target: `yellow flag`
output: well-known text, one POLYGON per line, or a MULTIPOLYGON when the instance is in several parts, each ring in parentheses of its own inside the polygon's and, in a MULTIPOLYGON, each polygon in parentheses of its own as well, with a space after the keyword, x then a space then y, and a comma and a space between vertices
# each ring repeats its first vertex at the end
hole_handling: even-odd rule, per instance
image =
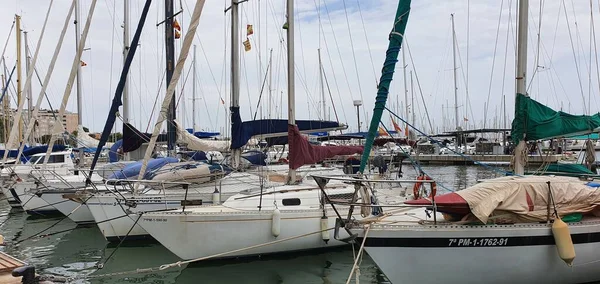
POLYGON ((251 44, 248 38, 243 42, 244 47, 246 52, 251 50, 251 44))

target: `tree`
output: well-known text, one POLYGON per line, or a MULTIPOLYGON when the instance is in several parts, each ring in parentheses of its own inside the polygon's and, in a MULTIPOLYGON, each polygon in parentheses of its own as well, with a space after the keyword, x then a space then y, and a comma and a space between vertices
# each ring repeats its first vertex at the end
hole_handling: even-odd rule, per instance
POLYGON ((115 142, 122 139, 123 137, 122 133, 118 132, 116 133, 114 133, 110 134, 109 139, 108 137, 108 142, 115 142))

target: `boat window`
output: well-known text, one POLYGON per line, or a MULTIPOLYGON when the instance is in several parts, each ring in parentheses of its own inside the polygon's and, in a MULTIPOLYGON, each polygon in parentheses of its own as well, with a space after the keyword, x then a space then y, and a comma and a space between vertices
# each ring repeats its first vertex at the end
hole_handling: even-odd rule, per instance
POLYGON ((30 159, 30 163, 32 164, 43 163, 44 157, 45 156, 34 156, 30 159))
POLYGON ((290 198, 288 199, 284 199, 282 200, 282 204, 285 206, 296 206, 301 204, 301 202, 299 198, 290 198))
POLYGON ((51 155, 49 158, 48 163, 63 163, 65 162, 65 158, 64 155, 51 155))

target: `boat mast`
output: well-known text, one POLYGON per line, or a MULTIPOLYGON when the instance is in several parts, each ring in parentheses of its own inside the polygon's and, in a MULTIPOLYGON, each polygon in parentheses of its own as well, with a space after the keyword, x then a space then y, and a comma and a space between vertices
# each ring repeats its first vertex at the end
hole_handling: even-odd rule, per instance
MULTIPOLYGON (((288 125, 295 125, 295 89, 294 50, 294 6, 293 0, 287 0, 287 54, 288 62, 287 66, 288 78, 288 125)), ((290 167, 288 172, 288 184, 296 184, 296 171, 291 168, 291 163, 289 163, 290 167)))
MULTIPOLYGON (((25 56, 26 60, 25 62, 26 74, 30 74, 29 73, 32 67, 31 64, 31 58, 28 51, 29 50, 28 41, 28 35, 27 37, 28 32, 24 31, 23 33, 24 37, 25 56)), ((28 105, 28 120, 29 122, 32 118, 32 113, 33 109, 32 104, 32 99, 31 80, 29 80, 28 79, 26 88, 27 92, 26 93, 28 105)), ((29 142, 28 140, 29 145, 32 145, 31 136, 30 137, 29 142)))
MULTIPOLYGON (((173 18, 174 4, 173 0, 165 0, 165 35, 166 57, 166 75, 167 89, 170 83, 173 76, 175 59, 174 38, 173 18)), ((168 152, 169 156, 175 156, 176 140, 176 131, 174 121, 176 119, 175 108, 175 92, 173 92, 170 102, 167 115, 167 122, 168 152)))
POLYGON ((416 126, 416 115, 415 110, 414 93, 414 89, 413 76, 413 72, 411 69, 410 73, 410 77, 411 95, 411 100, 412 116, 411 121, 414 127, 415 124, 416 126))
MULTIPOLYGON (((239 68, 239 25, 238 6, 239 4, 237 0, 231 0, 231 13, 232 21, 231 32, 232 36, 231 43, 231 108, 239 108, 239 91, 240 87, 239 78, 240 73, 239 68)), ((237 149, 232 149, 232 166, 235 170, 240 166, 242 149, 241 148, 237 149)), ((233 138, 233 133, 232 132, 232 140, 233 138)), ((231 131, 233 132, 233 126, 231 131)), ((233 116, 232 119, 233 122, 233 116)))
POLYGON ((268 91, 269 101, 268 106, 269 104, 269 111, 268 109, 269 115, 269 119, 273 118, 272 117, 272 100, 273 102, 272 93, 272 53, 273 49, 271 47, 269 55, 269 68, 268 66, 269 78, 268 86, 269 90, 268 91))
MULTIPOLYGON (((21 42, 21 16, 16 15, 16 33, 17 55, 17 60, 16 58, 17 64, 17 102, 19 106, 21 106, 22 96, 22 70, 21 72, 22 67, 21 42)), ((22 136, 23 120, 19 116, 18 125, 18 134, 19 140, 22 136)))
POLYGON ((458 153, 458 148, 460 141, 460 136, 458 132, 460 131, 460 126, 458 116, 458 94, 457 77, 456 54, 456 37, 454 19, 454 14, 451 14, 452 27, 453 47, 453 67, 454 89, 454 100, 455 98, 454 105, 455 110, 456 138, 454 149, 458 153))
POLYGON ((197 74, 196 63, 196 55, 197 47, 198 46, 194 45, 193 54, 193 75, 192 96, 192 123, 193 131, 195 131, 198 129, 196 123, 196 78, 197 74))
MULTIPOLYGON (((526 96, 526 80, 527 58, 527 41, 528 9, 528 0, 520 0, 518 10, 517 50, 516 79, 516 97, 520 94, 526 96)), ((526 138, 524 133, 524 137, 520 137, 520 141, 515 149, 514 173, 518 175, 524 174, 524 153, 526 156, 526 138)), ((517 111, 516 106, 514 111, 517 111)))
POLYGON ((324 88, 323 79, 323 70, 321 56, 321 50, 319 47, 318 51, 319 67, 319 71, 320 77, 319 75, 320 86, 322 101, 322 112, 323 116, 322 119, 325 120, 327 119, 326 114, 326 101, 324 88))
MULTIPOLYGON (((403 71, 404 88, 405 108, 405 118, 408 122, 409 117, 409 113, 408 94, 408 89, 407 85, 408 85, 406 72, 407 66, 406 62, 405 49, 403 48, 400 50, 402 51, 403 71)), ((408 124, 407 122, 404 129, 408 130, 409 129, 408 124)), ((408 132, 405 133, 407 140, 408 138, 408 132)), ((411 81, 412 79, 412 74, 411 76, 411 81)), ((414 121, 411 122, 414 124, 414 121)))
MULTIPOLYGON (((81 80, 81 62, 77 65, 76 84, 77 111, 78 117, 78 126, 82 126, 82 103, 81 80)), ((75 27, 75 33, 76 31, 75 39, 76 51, 79 47, 80 38, 81 34, 79 21, 80 17, 80 11, 79 0, 75 0, 75 22, 74 20, 75 27)))
MULTIPOLYGON (((130 40, 129 27, 130 23, 129 18, 129 0, 124 0, 124 13, 123 36, 123 61, 125 65, 126 60, 130 47, 130 40)), ((129 108, 129 101, 128 88, 129 88, 128 73, 127 72, 123 89, 122 101, 123 113, 123 123, 129 123, 130 119, 129 108)), ((130 153, 124 153, 124 160, 129 162, 130 158, 130 153)))

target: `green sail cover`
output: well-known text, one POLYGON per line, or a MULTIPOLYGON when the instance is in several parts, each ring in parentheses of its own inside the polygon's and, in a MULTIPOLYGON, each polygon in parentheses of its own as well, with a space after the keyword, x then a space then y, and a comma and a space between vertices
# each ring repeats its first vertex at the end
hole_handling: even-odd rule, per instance
POLYGON ((523 137, 526 141, 546 139, 557 137, 565 137, 590 133, 600 126, 600 113, 591 116, 581 115, 573 115, 560 111, 556 111, 522 94, 517 94, 516 101, 515 118, 512 123, 511 138, 516 145, 523 137))
POLYGON ((543 170, 546 172, 560 173, 571 174, 578 174, 593 175, 595 174, 586 167, 586 166, 579 164, 550 164, 543 170))

